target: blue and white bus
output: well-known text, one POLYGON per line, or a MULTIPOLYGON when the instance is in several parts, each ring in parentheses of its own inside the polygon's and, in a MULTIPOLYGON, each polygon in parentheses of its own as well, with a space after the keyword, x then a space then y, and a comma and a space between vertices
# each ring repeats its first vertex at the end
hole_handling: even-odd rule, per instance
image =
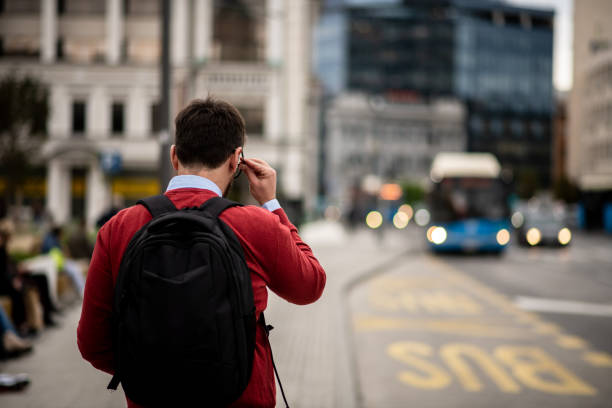
POLYGON ((433 251, 438 252, 450 251, 473 252, 503 252, 510 240, 510 224, 509 220, 508 191, 507 187, 500 177, 501 167, 497 159, 490 153, 439 153, 433 160, 430 174, 432 182, 431 190, 428 196, 428 205, 432 216, 427 232, 427 238, 433 251))

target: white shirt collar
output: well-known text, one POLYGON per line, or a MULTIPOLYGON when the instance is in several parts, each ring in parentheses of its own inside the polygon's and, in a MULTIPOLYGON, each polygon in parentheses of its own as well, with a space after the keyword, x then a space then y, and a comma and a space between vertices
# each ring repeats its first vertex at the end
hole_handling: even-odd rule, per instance
POLYGON ((212 181, 204 177, 199 176, 195 175, 177 175, 172 178, 169 183, 166 192, 172 190, 182 188, 193 188, 204 189, 209 190, 215 192, 218 196, 222 197, 222 192, 220 188, 212 181))

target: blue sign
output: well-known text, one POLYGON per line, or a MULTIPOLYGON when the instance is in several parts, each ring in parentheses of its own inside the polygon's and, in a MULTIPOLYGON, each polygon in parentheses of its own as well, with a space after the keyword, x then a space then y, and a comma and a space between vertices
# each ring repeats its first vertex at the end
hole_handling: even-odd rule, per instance
POLYGON ((117 174, 121 171, 122 167, 122 161, 121 154, 117 151, 102 151, 100 158, 101 167, 104 173, 111 175, 117 174))

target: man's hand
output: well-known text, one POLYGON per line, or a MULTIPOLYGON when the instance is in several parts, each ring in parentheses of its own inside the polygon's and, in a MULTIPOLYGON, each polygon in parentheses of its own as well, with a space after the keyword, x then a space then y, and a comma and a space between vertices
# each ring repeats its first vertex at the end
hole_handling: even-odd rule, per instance
POLYGON ((276 172, 269 164, 262 160, 252 158, 250 159, 244 159, 241 164, 241 169, 247 175, 250 187, 250 191, 252 195, 259 203, 261 205, 271 200, 276 198, 276 172))

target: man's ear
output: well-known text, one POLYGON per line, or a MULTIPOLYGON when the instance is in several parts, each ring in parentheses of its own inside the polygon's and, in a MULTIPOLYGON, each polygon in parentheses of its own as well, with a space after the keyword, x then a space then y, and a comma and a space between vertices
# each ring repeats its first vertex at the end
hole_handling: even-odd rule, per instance
POLYGON ((233 172, 237 171, 238 165, 240 160, 240 156, 242 151, 242 147, 238 147, 233 153, 231 156, 230 165, 230 170, 233 172))
POLYGON ((173 144, 170 149, 170 157, 171 163, 175 171, 178 171, 179 162, 178 159, 176 152, 176 146, 173 144))

